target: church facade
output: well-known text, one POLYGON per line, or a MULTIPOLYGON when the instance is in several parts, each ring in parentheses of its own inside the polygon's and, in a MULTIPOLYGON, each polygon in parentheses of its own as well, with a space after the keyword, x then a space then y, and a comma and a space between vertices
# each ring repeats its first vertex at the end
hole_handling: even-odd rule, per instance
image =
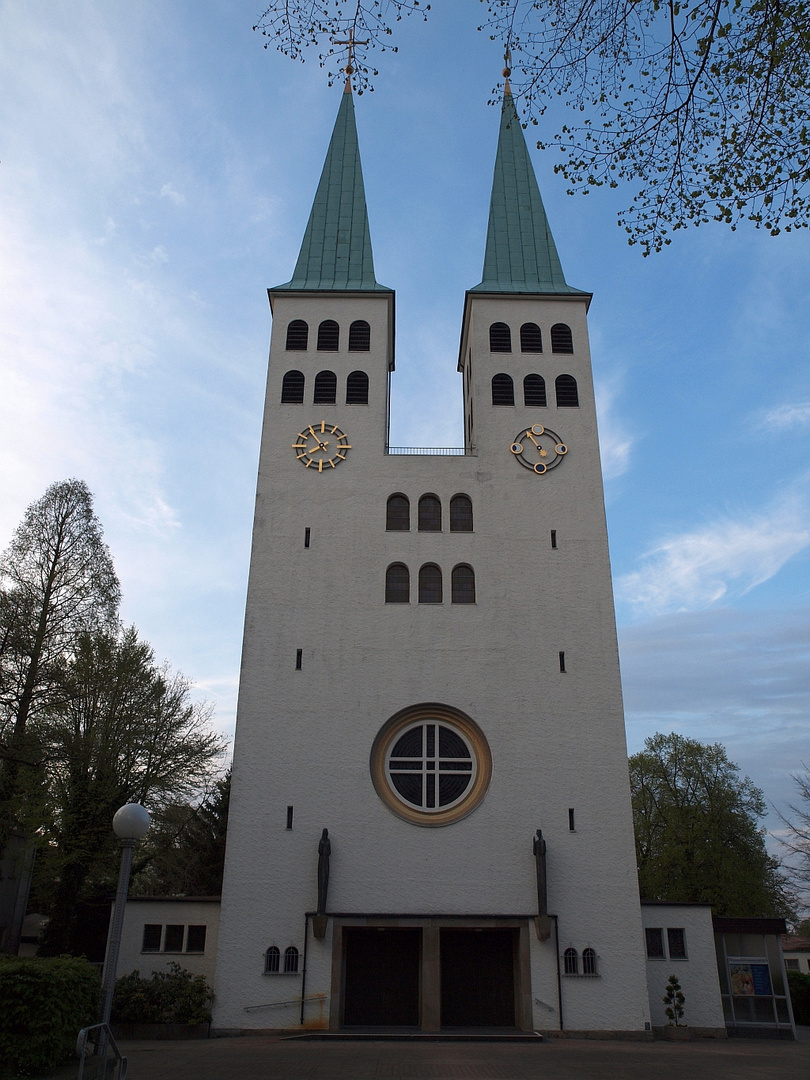
POLYGON ((269 290, 273 320, 247 604, 213 1021, 220 1030, 286 1028, 406 1028, 431 1032, 464 1028, 643 1033, 650 1019, 632 826, 620 677, 587 325, 590 296, 565 281, 508 83, 502 109, 482 282, 465 295, 458 368, 464 384, 464 447, 452 452, 400 452, 388 446, 389 399, 394 360, 394 293, 375 278, 351 91, 345 91, 292 281, 269 290))

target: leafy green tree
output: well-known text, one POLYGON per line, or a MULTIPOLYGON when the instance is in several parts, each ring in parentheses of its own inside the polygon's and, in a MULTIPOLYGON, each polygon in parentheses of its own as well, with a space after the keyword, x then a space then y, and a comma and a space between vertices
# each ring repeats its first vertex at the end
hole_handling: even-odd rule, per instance
POLYGON ((121 591, 108 549, 103 541, 101 526, 93 511, 92 497, 84 482, 73 479, 51 485, 40 500, 30 506, 0 562, 0 852, 4 849, 14 829, 30 829, 26 820, 27 806, 35 796, 42 755, 32 724, 46 709, 52 707, 63 693, 60 671, 78 633, 112 629, 116 623, 121 591))
POLYGON ((125 801, 138 801, 160 815, 165 807, 210 785, 221 760, 222 740, 209 729, 210 707, 191 701, 189 682, 155 662, 153 649, 133 629, 79 635, 63 675, 63 695, 43 715, 38 729, 50 802, 41 829, 43 844, 35 871, 34 889, 39 903, 50 916, 41 951, 50 956, 80 950, 82 928, 78 912, 82 900, 114 883, 117 868, 117 845, 110 825, 114 813, 125 801))
POLYGON ((674 733, 667 735, 659 734, 645 740, 645 749, 630 758, 630 778, 639 882, 642 899, 710 903, 717 916, 790 916, 793 899, 777 860, 768 855, 759 821, 766 811, 763 795, 747 777, 740 779, 738 766, 729 760, 721 744, 706 744, 674 733))
MULTIPOLYGON (((514 92, 522 98, 524 118, 537 125, 550 100, 563 100, 576 118, 555 135, 565 159, 555 167, 570 183, 570 191, 623 183, 635 186, 631 206, 618 217, 632 243, 640 243, 645 254, 670 242, 670 231, 715 220, 734 226, 746 219, 774 234, 810 223, 807 189, 810 172, 810 14, 802 0, 482 0, 483 8, 460 4, 483 32, 501 43, 513 69, 514 92)), ((395 24, 414 12, 425 18, 431 6, 409 0, 272 0, 255 25, 275 47, 292 58, 303 59, 307 47, 320 49, 318 58, 333 80, 347 61, 348 37, 354 37, 354 79, 359 91, 370 88, 377 73, 371 61, 374 50, 394 49, 395 24)))

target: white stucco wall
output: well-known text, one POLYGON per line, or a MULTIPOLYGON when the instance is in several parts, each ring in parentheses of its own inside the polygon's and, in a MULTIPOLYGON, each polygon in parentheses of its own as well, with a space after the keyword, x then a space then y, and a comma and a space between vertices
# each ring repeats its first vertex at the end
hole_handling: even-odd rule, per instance
POLYGON ((213 987, 215 973, 220 917, 220 899, 182 898, 139 899, 129 899, 125 910, 118 967, 119 976, 138 969, 142 977, 148 978, 155 971, 168 971, 170 962, 174 962, 194 974, 205 975, 213 987), (144 924, 162 925, 164 929, 160 952, 142 951, 144 924), (188 925, 206 925, 205 952, 185 952, 188 925), (166 925, 181 925, 185 927, 183 950, 167 952, 163 948, 166 925))
POLYGON ((710 905, 646 903, 642 904, 642 918, 644 927, 663 928, 665 959, 647 959, 647 979, 652 1026, 658 1027, 668 1025, 663 999, 669 977, 673 974, 677 977, 685 997, 683 1022, 692 1028, 704 1028, 721 1030, 725 1029, 715 949, 710 905), (684 928, 687 959, 669 959, 666 930, 670 928, 684 928))

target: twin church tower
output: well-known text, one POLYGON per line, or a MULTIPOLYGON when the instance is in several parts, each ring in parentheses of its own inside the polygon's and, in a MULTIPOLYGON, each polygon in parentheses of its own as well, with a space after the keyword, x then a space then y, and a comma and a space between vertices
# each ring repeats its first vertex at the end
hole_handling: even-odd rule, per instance
POLYGON ((586 316, 591 296, 566 284, 507 82, 492 189, 483 278, 465 297, 458 366, 463 378, 464 447, 452 451, 388 447, 389 394, 394 362, 394 293, 375 278, 352 95, 345 91, 292 280, 269 290, 273 321, 250 568, 213 1022, 218 1029, 381 1028, 438 1031, 461 1028, 641 1032, 649 1019, 618 657, 586 316))

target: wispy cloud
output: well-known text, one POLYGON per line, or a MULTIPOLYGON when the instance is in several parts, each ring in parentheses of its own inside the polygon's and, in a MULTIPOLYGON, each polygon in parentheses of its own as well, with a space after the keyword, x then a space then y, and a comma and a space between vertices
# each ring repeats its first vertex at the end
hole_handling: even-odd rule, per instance
POLYGON ((798 497, 789 497, 758 514, 720 520, 701 529, 672 536, 662 542, 644 556, 644 565, 638 570, 623 576, 617 581, 617 596, 644 616, 705 608, 731 595, 742 595, 774 576, 790 558, 810 544, 810 512, 804 500, 798 497))
POLYGON ((177 192, 170 183, 164 183, 160 192, 160 198, 167 198, 176 205, 182 205, 186 203, 185 196, 181 193, 177 192))
POLYGON ((620 378, 614 375, 611 379, 598 380, 595 386, 595 396, 600 439, 600 448, 604 481, 615 479, 625 473, 629 467, 631 453, 635 440, 617 413, 616 402, 620 395, 620 378))
POLYGON ((807 424, 810 424, 810 401, 791 404, 786 404, 774 407, 765 413, 764 419, 765 423, 773 427, 785 429, 807 424))

